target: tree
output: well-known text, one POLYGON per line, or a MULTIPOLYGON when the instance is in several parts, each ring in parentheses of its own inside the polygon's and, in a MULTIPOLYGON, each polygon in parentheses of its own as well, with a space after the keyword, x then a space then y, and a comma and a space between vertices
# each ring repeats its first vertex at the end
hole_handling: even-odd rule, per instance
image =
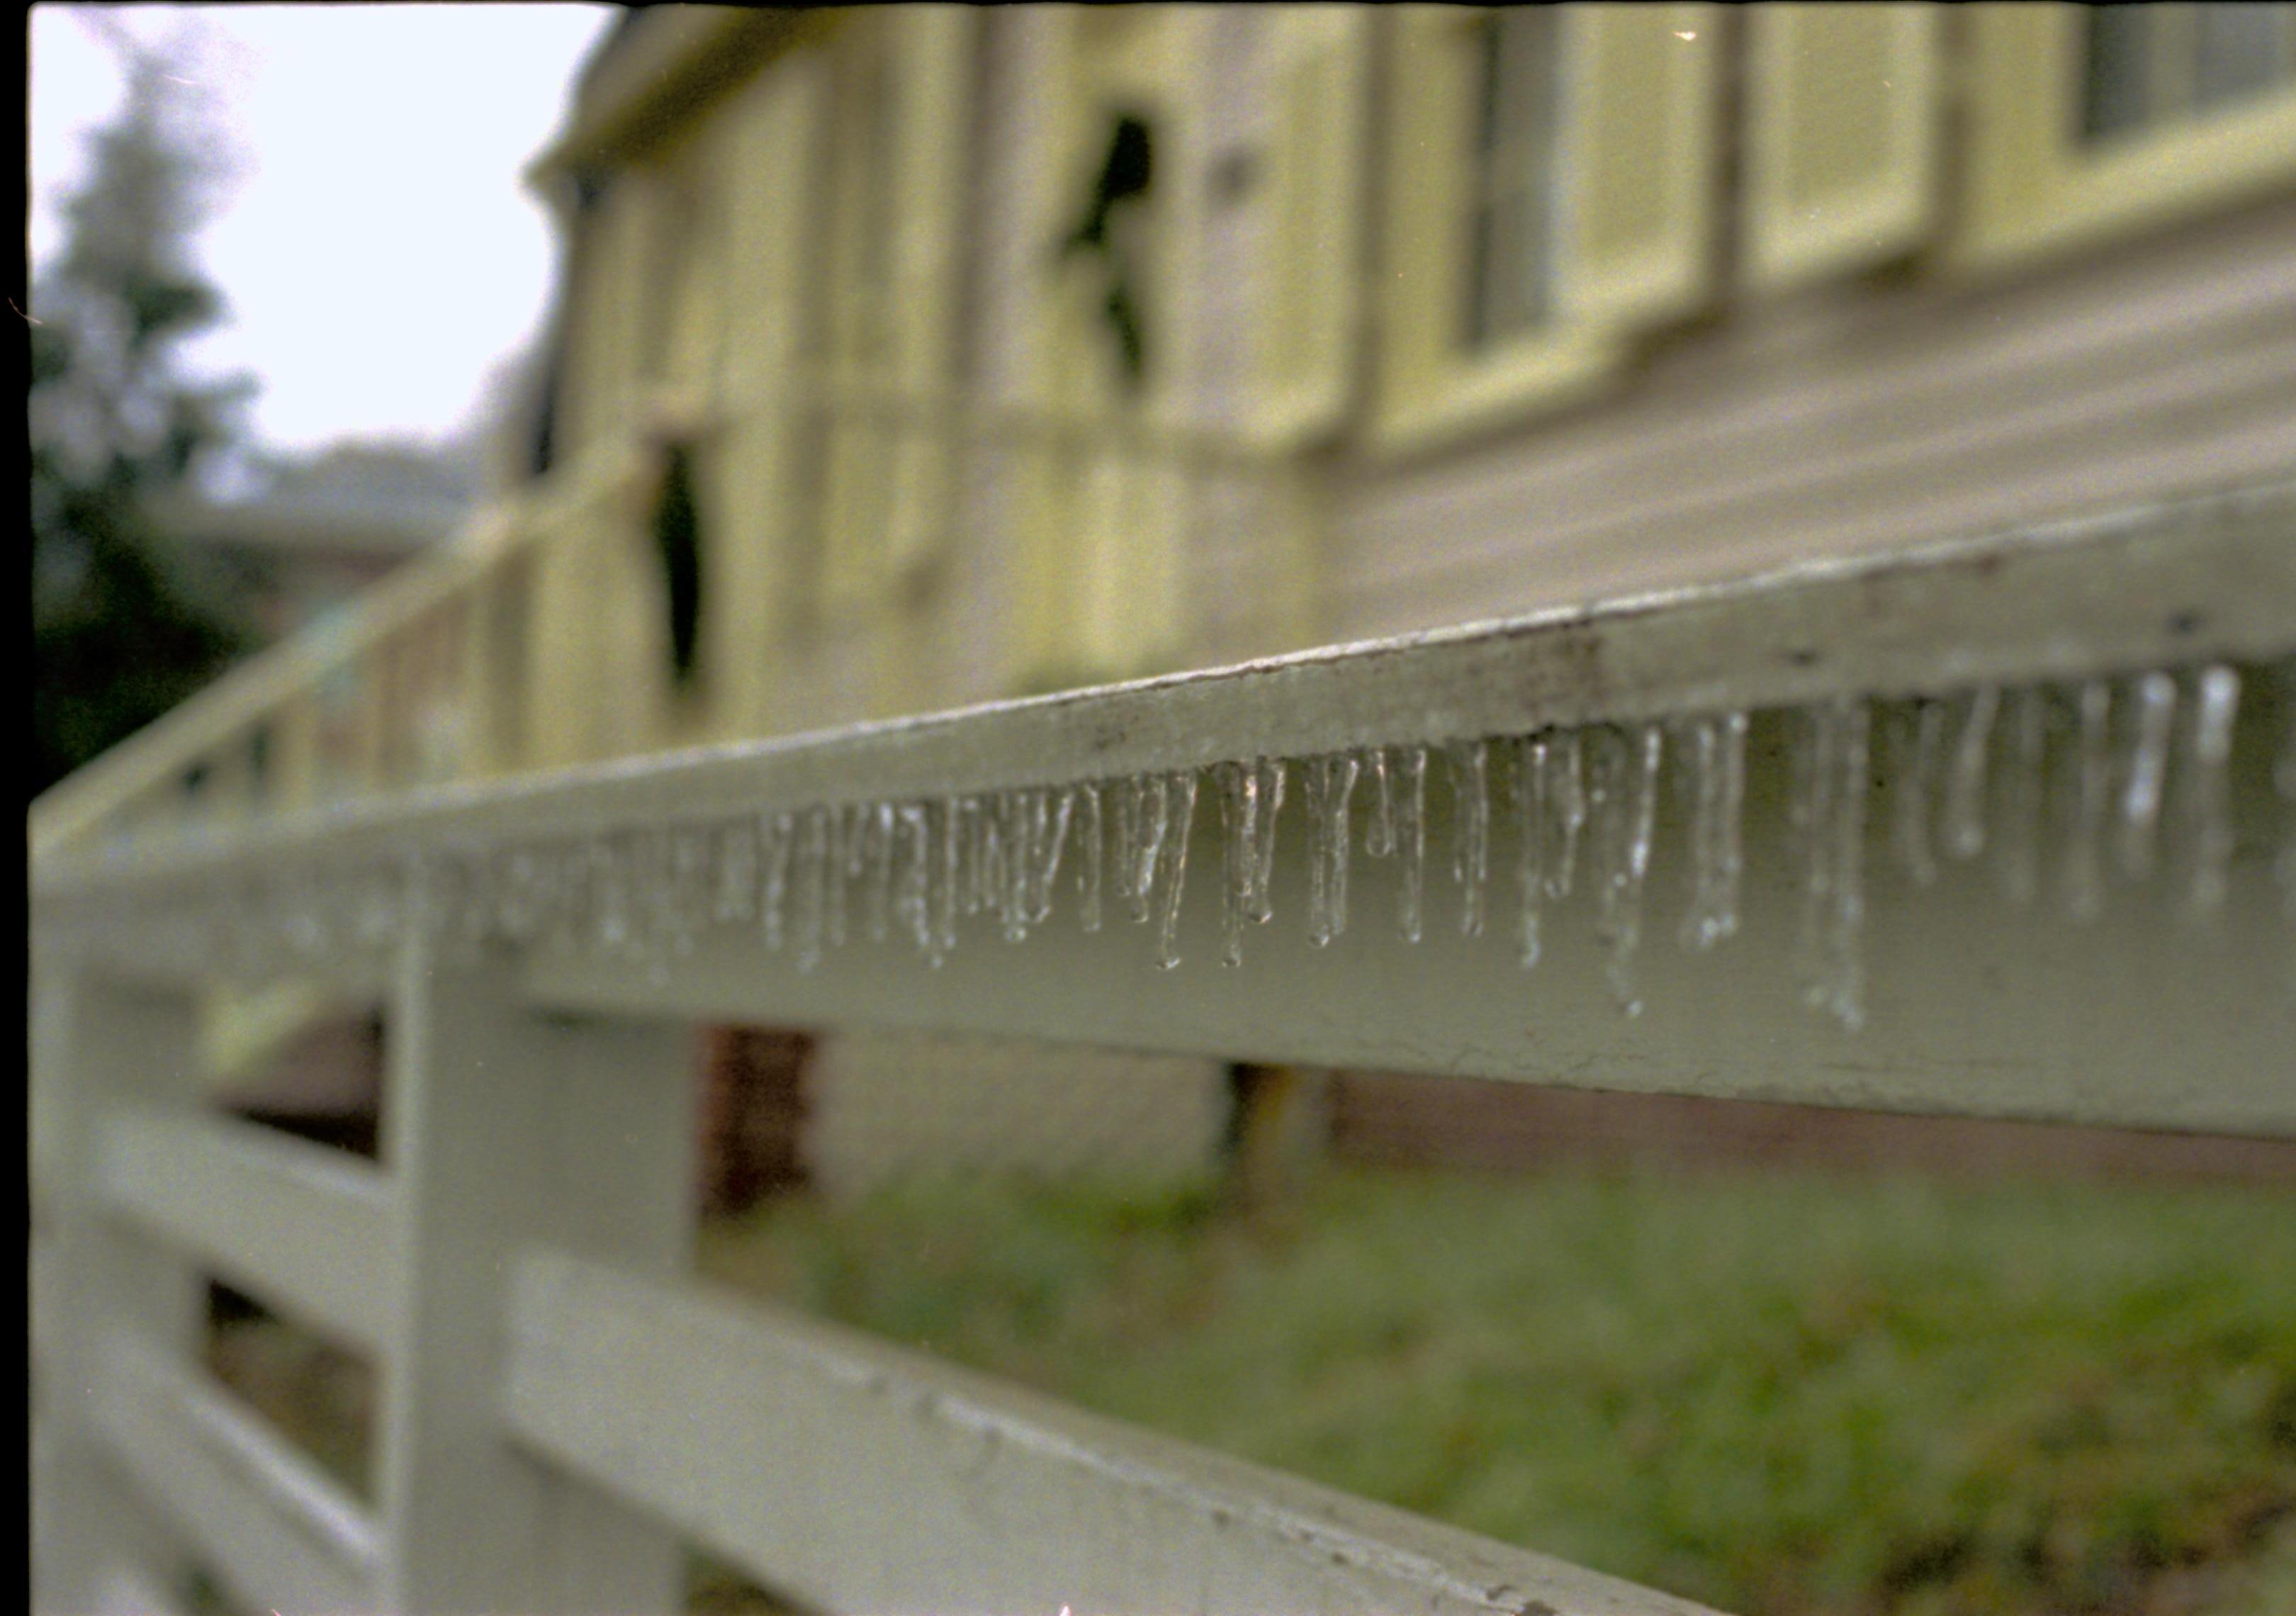
POLYGON ((180 371, 179 344, 224 318, 223 299, 194 265, 188 246, 224 171, 158 53, 112 31, 128 81, 122 111, 93 137, 89 177, 65 203, 65 244, 33 286, 29 403, 35 672, 35 793, 158 718, 225 669, 251 641, 230 580, 168 541, 154 513, 186 491, 234 439, 252 381, 193 382, 180 371))

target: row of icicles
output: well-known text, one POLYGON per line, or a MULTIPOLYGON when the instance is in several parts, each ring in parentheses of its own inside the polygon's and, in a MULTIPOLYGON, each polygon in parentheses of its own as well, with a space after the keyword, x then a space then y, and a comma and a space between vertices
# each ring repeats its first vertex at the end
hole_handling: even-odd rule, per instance
MULTIPOLYGON (((1714 948, 1739 931, 1748 714, 1737 711, 1660 722, 1595 725, 1441 746, 1395 745, 919 801, 830 805, 432 857, 425 909, 446 937, 471 945, 488 938, 635 959, 662 976, 709 926, 750 925, 805 972, 851 940, 904 938, 935 966, 957 945, 962 922, 986 914, 1015 943, 1052 919, 1064 886, 1086 933, 1112 914, 1151 928, 1159 965, 1178 966, 1178 920, 1201 819, 1218 821, 1222 963, 1239 964, 1250 930, 1271 920, 1277 828, 1295 804, 1308 837, 1307 935, 1322 947, 1348 931, 1353 856, 1397 862, 1395 925, 1413 943, 1427 925, 1428 775, 1439 758, 1450 784, 1449 870, 1462 932, 1483 933, 1493 902, 1494 802, 1506 814, 1512 940, 1526 969, 1539 964, 1550 906, 1591 886, 1611 988, 1628 1014, 1642 1008, 1635 978, 1660 797, 1669 759, 1687 823, 1690 882, 1677 939, 1694 952, 1714 948)), ((2176 824, 2184 907, 2204 918, 2223 906, 2233 841, 2227 779, 2241 675, 2218 664, 2053 687, 1991 688, 1891 708, 1888 845, 1910 880, 1927 884, 1943 860, 1973 861, 1988 850, 2007 896, 2030 904, 2053 879, 2077 919, 2101 912, 2109 866, 2141 879, 2161 864, 2163 822, 2176 824)), ((1877 706, 1853 697, 1802 710, 1792 742, 1789 818, 1799 874, 1798 975, 1808 1003, 1853 1029, 1863 1023, 1864 865, 1877 706)), ((306 959, 324 957, 346 927, 370 945, 396 933, 404 890, 399 871, 379 870, 355 882, 348 914, 310 883, 269 889, 239 946, 279 938, 306 959)), ((2296 724, 2291 725, 2274 776, 2284 805, 2296 817, 2296 724)), ((2296 835, 2280 857, 2282 895, 2296 921, 2296 835)))

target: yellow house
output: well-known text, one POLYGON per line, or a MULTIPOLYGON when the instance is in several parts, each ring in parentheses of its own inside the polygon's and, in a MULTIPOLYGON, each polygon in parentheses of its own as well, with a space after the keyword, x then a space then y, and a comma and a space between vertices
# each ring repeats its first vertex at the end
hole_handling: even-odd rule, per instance
POLYGON ((568 127, 532 169, 562 221, 566 272, 525 480, 503 488, 454 546, 381 588, 348 632, 282 648, 50 794, 33 819, 44 848, 189 811, 182 781, 204 769, 200 812, 258 810, 821 727, 1693 583, 2284 477, 2296 449, 2296 5, 1677 5, 1519 7, 916 6, 782 12, 670 5, 627 14, 584 71, 568 127))

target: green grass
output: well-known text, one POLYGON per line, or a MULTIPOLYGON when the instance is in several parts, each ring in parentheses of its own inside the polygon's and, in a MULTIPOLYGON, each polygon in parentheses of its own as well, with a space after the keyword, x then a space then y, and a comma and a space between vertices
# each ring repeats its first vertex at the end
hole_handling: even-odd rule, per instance
POLYGON ((913 1186, 837 1210, 796 1202, 703 1235, 704 1271, 1142 1423, 1738 1612, 1770 1613, 2186 1612, 2296 1613, 2296 1197, 2261 1190, 1862 1183, 1804 1177, 1500 1180, 1332 1170, 1282 1207, 1233 1214, 1202 1194, 983 1183, 913 1186))

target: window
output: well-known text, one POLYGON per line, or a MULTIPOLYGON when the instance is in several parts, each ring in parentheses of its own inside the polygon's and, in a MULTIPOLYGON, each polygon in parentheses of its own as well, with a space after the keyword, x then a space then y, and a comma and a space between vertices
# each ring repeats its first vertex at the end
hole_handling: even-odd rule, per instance
POLYGON ((1389 125, 1376 439, 1390 447, 1408 447, 1576 398, 1620 372, 1634 334, 1695 308, 1710 292, 1718 8, 1697 5, 1567 5, 1478 12, 1413 5, 1398 18, 1389 125))
POLYGON ((1974 9, 1970 35, 1968 185, 1956 256, 1972 266, 2011 262, 2182 218, 2296 185, 2296 5, 2277 4, 1988 5, 1974 9))
POLYGON ((2081 131, 2084 142, 2095 146, 2139 131, 2155 130, 2257 99, 2296 81, 2296 4, 2251 4, 2085 5, 2081 131))

